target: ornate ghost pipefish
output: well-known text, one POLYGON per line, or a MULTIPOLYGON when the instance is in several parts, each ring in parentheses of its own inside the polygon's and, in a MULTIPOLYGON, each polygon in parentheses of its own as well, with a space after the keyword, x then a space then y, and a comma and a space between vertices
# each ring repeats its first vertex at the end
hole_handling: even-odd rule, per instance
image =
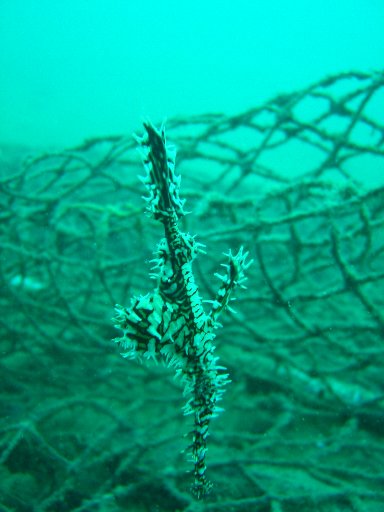
POLYGON ((155 253, 153 272, 149 275, 157 280, 157 285, 153 292, 132 298, 130 307, 116 306, 116 327, 122 331, 122 336, 113 340, 123 348, 122 356, 132 359, 162 360, 170 367, 174 367, 184 386, 184 394, 188 399, 183 409, 185 415, 193 415, 194 423, 189 451, 194 465, 194 482, 191 488, 198 499, 209 493, 212 486, 206 476, 206 456, 208 431, 211 419, 223 410, 216 404, 221 400, 225 385, 229 382, 225 367, 218 365, 218 357, 214 356, 215 329, 219 327, 218 318, 222 311, 229 307, 231 292, 237 286, 245 288, 243 284, 246 279, 244 272, 253 261, 246 261, 248 253, 244 253, 242 248, 234 255, 228 251, 225 275, 215 274, 222 282, 214 300, 205 302, 211 303, 211 310, 207 315, 203 308, 192 270, 192 262, 199 253, 204 253, 202 244, 197 243, 194 236, 182 232, 178 225, 179 219, 185 215, 184 201, 179 198, 180 176, 175 175, 175 155, 166 144, 164 127, 159 130, 149 123, 144 123, 145 133, 142 137, 136 137, 146 173, 141 179, 149 193, 145 198, 148 213, 163 224, 165 236, 159 243, 155 253))

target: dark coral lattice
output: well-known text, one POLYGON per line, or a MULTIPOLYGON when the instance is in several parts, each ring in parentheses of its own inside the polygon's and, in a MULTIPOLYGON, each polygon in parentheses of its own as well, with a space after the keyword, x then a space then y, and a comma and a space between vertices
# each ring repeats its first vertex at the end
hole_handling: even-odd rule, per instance
MULTIPOLYGON (((168 138, 177 145, 177 168, 189 214, 179 222, 183 232, 198 233, 197 242, 207 244, 207 255, 197 260, 194 270, 202 297, 214 297, 217 281, 212 277, 228 248, 245 246, 254 262, 247 272, 247 288, 233 305, 237 313, 228 316, 220 333, 220 356, 233 381, 224 398, 221 421, 213 421, 209 455, 211 476, 215 484, 203 510, 280 511, 380 511, 384 500, 383 460, 384 282, 384 75, 355 72, 329 77, 301 91, 278 96, 267 103, 235 116, 212 114, 168 121, 168 138)), ((115 336, 111 321, 114 303, 124 304, 144 288, 158 238, 157 222, 143 215, 140 163, 132 136, 95 138, 74 149, 30 157, 21 162, 22 151, 3 148, 0 188, 1 373, 2 391, 0 430, 0 503, 5 511, 115 511, 130 510, 191 511, 198 507, 188 493, 189 478, 180 433, 188 430, 188 419, 178 414, 183 402, 176 382, 165 368, 127 365, 117 357, 109 340, 115 336)))

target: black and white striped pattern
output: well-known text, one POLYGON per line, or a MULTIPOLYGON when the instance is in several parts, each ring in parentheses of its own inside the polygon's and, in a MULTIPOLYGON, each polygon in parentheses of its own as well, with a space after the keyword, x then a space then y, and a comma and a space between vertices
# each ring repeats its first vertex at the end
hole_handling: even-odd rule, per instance
POLYGON ((212 308, 209 314, 205 313, 192 270, 192 262, 201 250, 202 244, 198 244, 193 236, 181 232, 178 226, 178 220, 184 213, 184 203, 179 196, 180 178, 174 174, 174 155, 167 149, 164 128, 160 132, 150 124, 144 123, 145 135, 138 139, 147 175, 142 178, 149 194, 146 198, 148 212, 164 225, 165 237, 158 245, 151 274, 157 281, 157 286, 152 293, 132 299, 130 307, 116 306, 116 325, 122 332, 122 336, 114 340, 123 348, 123 356, 132 359, 162 360, 169 366, 173 366, 183 385, 187 402, 184 407, 184 414, 193 416, 194 422, 189 450, 194 467, 193 491, 199 499, 210 491, 211 485, 206 476, 206 462, 207 440, 210 422, 221 410, 217 404, 221 399, 225 386, 229 381, 225 369, 217 364, 218 358, 214 356, 214 331, 219 325, 217 320, 220 313, 228 307, 232 290, 237 286, 242 286, 245 279, 244 272, 251 263, 246 263, 247 254, 241 248, 236 257, 229 251, 225 276, 217 274, 222 283, 215 299, 211 302, 212 308))

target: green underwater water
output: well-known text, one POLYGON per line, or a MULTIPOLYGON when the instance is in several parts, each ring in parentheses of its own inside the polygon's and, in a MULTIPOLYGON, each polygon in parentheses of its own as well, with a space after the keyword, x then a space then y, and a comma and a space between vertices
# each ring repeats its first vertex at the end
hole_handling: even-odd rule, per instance
POLYGON ((378 29, 381 4, 333 7, 332 16, 314 4, 306 10, 301 2, 251 8, 251 4, 151 4, 129 8, 117 1, 90 9, 87 3, 4 2, 0 36, 8 50, 0 56, 8 72, 1 86, 0 161, 0 349, 0 512, 98 511, 167 512, 217 511, 288 512, 382 511, 384 504, 383 446, 384 220, 384 74, 376 65, 383 44, 378 29), (181 175, 180 195, 189 213, 179 220, 179 229, 206 246, 191 266, 206 315, 222 282, 215 274, 224 274, 228 251, 244 247, 253 263, 246 271, 246 288, 235 290, 234 312, 225 311, 215 332, 215 354, 231 379, 219 404, 225 410, 209 423, 207 477, 213 484, 211 492, 199 501, 191 492, 193 464, 187 447, 193 442, 193 416, 182 415, 186 400, 181 379, 160 361, 131 361, 120 356, 122 350, 112 340, 122 334, 115 327, 115 304, 129 306, 132 297, 153 292, 159 283, 151 277, 154 254, 165 232, 160 222, 144 214, 146 189, 137 176, 145 174, 131 132, 143 134, 141 115, 165 121, 167 141, 176 148, 176 175, 181 175), (365 23, 356 41, 358 21, 365 23))
POLYGON ((122 0, 66 1, 2 0, 0 23, 0 66, 3 71, 0 89, 0 142, 12 144, 21 144, 36 148, 61 148, 76 146, 89 137, 128 134, 138 129, 143 119, 148 117, 156 123, 179 116, 189 116, 214 112, 234 115, 260 104, 279 94, 295 91, 328 75, 356 69, 369 72, 381 69, 384 46, 382 31, 384 8, 381 0, 326 0, 309 2, 302 0, 277 0, 272 2, 199 0, 192 2, 165 1, 127 2, 122 0))

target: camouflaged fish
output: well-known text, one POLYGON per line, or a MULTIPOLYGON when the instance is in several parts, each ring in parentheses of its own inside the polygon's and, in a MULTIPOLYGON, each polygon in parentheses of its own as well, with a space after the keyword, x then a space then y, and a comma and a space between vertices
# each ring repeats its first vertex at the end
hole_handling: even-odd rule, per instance
POLYGON ((149 123, 144 123, 145 133, 143 137, 136 137, 146 173, 141 179, 146 188, 148 195, 144 198, 147 204, 147 213, 163 224, 165 237, 158 243, 151 276, 157 280, 157 287, 148 294, 132 298, 130 307, 117 306, 116 326, 123 334, 114 340, 123 350, 123 356, 131 359, 163 361, 166 365, 174 368, 182 383, 187 401, 184 407, 184 414, 193 416, 194 425, 189 450, 194 467, 194 479, 192 490, 199 499, 209 492, 212 485, 206 477, 206 459, 208 431, 211 420, 222 410, 218 405, 228 380, 226 369, 218 364, 218 358, 214 354, 215 330, 219 327, 218 318, 221 312, 229 307, 232 290, 237 286, 244 288, 245 277, 244 272, 252 262, 246 260, 249 253, 244 253, 242 247, 235 255, 230 251, 226 254, 225 275, 215 274, 222 282, 214 300, 208 301, 211 305, 211 312, 205 313, 192 270, 192 263, 199 253, 204 253, 203 245, 196 242, 195 237, 182 232, 178 225, 179 219, 185 215, 184 200, 180 199, 180 176, 175 175, 175 153, 167 146, 164 127, 160 131, 149 123))

